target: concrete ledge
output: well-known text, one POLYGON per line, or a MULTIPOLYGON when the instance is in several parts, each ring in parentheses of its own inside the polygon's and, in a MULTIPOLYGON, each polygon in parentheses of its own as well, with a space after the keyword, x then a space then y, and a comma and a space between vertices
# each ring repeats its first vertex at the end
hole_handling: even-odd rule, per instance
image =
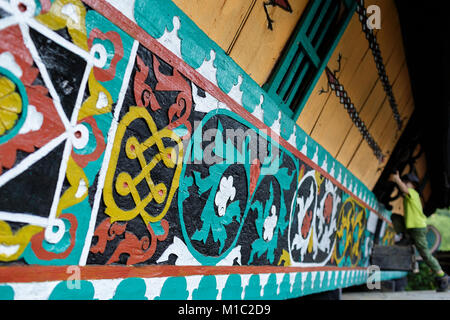
POLYGON ((343 293, 341 300, 450 300, 450 291, 444 292, 439 293, 435 291, 416 291, 394 292, 386 292, 372 291, 374 292, 348 293, 343 293))

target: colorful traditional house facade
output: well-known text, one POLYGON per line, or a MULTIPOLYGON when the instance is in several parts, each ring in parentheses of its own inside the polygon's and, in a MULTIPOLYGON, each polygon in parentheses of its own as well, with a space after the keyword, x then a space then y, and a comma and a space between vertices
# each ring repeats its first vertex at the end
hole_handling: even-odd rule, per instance
MULTIPOLYGON (((286 299, 368 283, 372 246, 393 244, 394 233, 389 211, 372 192, 414 109, 414 104, 397 11, 393 0, 272 0, 195 0, 0 0, 0 298, 11 299, 286 299)), ((381 270, 379 281, 403 277, 406 272, 381 270)))

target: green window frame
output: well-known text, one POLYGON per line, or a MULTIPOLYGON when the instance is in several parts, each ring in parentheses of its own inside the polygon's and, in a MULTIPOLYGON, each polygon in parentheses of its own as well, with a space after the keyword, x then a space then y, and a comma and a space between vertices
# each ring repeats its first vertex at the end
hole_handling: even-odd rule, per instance
POLYGON ((356 0, 310 0, 290 39, 267 82, 263 88, 280 107, 283 112, 296 120, 299 116, 305 104, 326 66, 340 39, 351 19, 356 8, 356 0))

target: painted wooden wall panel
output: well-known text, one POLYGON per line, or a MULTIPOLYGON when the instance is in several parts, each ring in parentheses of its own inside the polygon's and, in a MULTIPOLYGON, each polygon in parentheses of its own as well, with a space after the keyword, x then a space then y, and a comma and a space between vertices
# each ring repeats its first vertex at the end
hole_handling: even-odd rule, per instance
MULTIPOLYGON (((375 86, 360 110, 362 120, 369 126, 371 126, 376 116, 381 112, 380 107, 385 102, 386 96, 381 81, 377 81, 375 86)), ((404 57, 401 43, 397 43, 397 48, 389 58, 386 63, 386 68, 391 79, 404 84, 407 89, 410 81, 406 69, 404 57), (400 75, 400 68, 403 68, 400 75)), ((348 166, 351 160, 354 157, 358 147, 363 141, 361 135, 356 127, 353 125, 348 133, 339 153, 336 158, 346 166, 348 166)), ((395 138, 390 140, 390 142, 395 144, 399 136, 396 132, 395 138)), ((406 101, 402 99, 400 106, 404 108, 406 101)), ((408 114, 404 114, 403 117, 408 118, 408 114)))
POLYGON ((381 10, 382 18, 382 29, 378 31, 377 35, 377 39, 381 49, 384 59, 389 59, 394 50, 399 50, 403 52, 402 39, 400 24, 396 7, 394 1, 390 0, 377 0, 371 3, 379 6, 381 10), (400 48, 396 47, 400 44, 401 46, 400 48))
POLYGON ((207 1, 199 0, 194 1, 188 0, 175 0, 174 2, 209 36, 226 52, 260 85, 266 81, 270 74, 307 4, 309 0, 298 0, 290 2, 292 13, 275 6, 268 6, 267 10, 273 22, 273 30, 268 29, 268 23, 264 7, 264 0, 248 0, 244 1, 238 0, 207 1))
MULTIPOLYGON (((353 62, 360 60, 368 50, 365 39, 361 36, 361 26, 357 16, 355 15, 351 20, 338 45, 330 59, 329 66, 332 70, 337 68, 337 61, 340 52, 343 56, 341 64, 341 71, 339 74, 339 78, 343 81, 350 81, 359 64, 353 62), (347 44, 352 43, 352 45, 347 44)), ((326 89, 328 84, 325 74, 323 74, 306 103, 306 104, 301 114, 297 120, 297 122, 307 133, 311 135, 314 127, 318 122, 323 111, 328 101, 333 101, 334 92, 319 94, 321 89, 326 89)))
MULTIPOLYGON (((359 113, 361 119, 366 125, 383 152, 388 157, 399 138, 401 132, 397 132, 392 110, 385 91, 379 78, 373 55, 356 15, 354 16, 327 66, 332 70, 336 69, 336 63, 339 53, 343 55, 341 70, 337 75, 340 82, 344 87, 359 113)), ((387 160, 383 164, 379 162, 357 128, 352 122, 343 106, 333 92, 319 95, 320 88, 326 88, 326 78, 322 76, 296 123, 304 129, 339 161, 370 187, 374 186, 387 160)), ((381 29, 376 31, 377 38, 388 77, 393 88, 394 94, 400 113, 406 124, 414 108, 411 98, 411 90, 409 77, 407 71, 399 21, 394 2, 390 0, 366 1, 367 6, 373 4, 378 5, 381 10, 381 29)))
MULTIPOLYGON (((369 128, 375 139, 379 142, 382 149, 385 154, 390 154, 392 151, 401 134, 397 129, 388 101, 385 100, 369 128)), ((362 142, 356 150, 348 168, 367 183, 370 188, 374 187, 385 165, 380 163, 371 155, 370 149, 366 143, 362 142)), ((403 118, 408 120, 412 113, 413 107, 411 98, 411 94, 409 81, 401 81, 408 78, 406 65, 404 64, 400 73, 393 85, 393 89, 400 107, 399 111, 403 118)))
MULTIPOLYGON (((360 112, 360 117, 369 127, 373 121, 379 110, 379 105, 380 107, 386 98, 384 91, 382 87, 381 82, 377 81, 375 86, 370 94, 367 99, 360 112)), ((344 166, 348 167, 348 166, 353 158, 357 149, 363 142, 363 138, 360 133, 356 126, 352 125, 336 157, 344 166)))
POLYGON ((317 84, 300 115, 296 122, 306 133, 310 134, 316 123, 318 118, 322 111, 324 106, 327 102, 331 95, 331 93, 323 94, 317 94, 321 88, 326 88, 328 85, 328 81, 327 77, 324 72, 319 79, 317 84))
MULTIPOLYGON (((1 107, 14 115, 1 111, 2 123, 10 126, 0 134, 0 297, 11 299, 92 299, 202 299, 282 299, 365 283, 378 220, 384 222, 379 244, 388 245, 394 241, 390 213, 380 206, 372 192, 318 143, 286 116, 255 81, 171 1, 147 0, 122 1, 68 0, 42 1, 39 8, 34 0, 23 0, 22 3, 0 1, 1 36, 0 49, 1 58, 0 79, 1 107)), ((405 274, 385 272, 382 277, 399 277, 405 274)))
POLYGON ((174 3, 190 18, 213 40, 223 49, 227 51, 236 36, 240 30, 242 24, 244 24, 248 14, 253 8, 255 0, 224 0, 214 1, 192 0, 174 0, 174 3))
MULTIPOLYGON (((324 108, 316 124, 311 133, 311 136, 318 141, 335 157, 338 153, 340 148, 344 142, 347 133, 354 124, 338 98, 333 93, 324 108)), ((377 80, 377 74, 373 59, 370 53, 366 52, 358 66, 350 77, 349 81, 345 82, 345 78, 340 81, 344 86, 352 100, 355 106, 356 110, 360 111, 363 104, 370 93, 377 80)), ((357 60, 350 60, 356 62, 357 60)))
POLYGON ((292 13, 284 10, 279 7, 267 7, 271 18, 274 22, 272 31, 267 28, 267 18, 263 8, 263 3, 268 1, 262 0, 257 0, 254 7, 240 33, 230 53, 230 57, 234 59, 258 84, 263 85, 268 78, 296 25, 309 1, 307 0, 298 0, 289 2, 292 9, 292 13))
MULTIPOLYGON (((342 54, 341 69, 339 73, 339 79, 345 82, 351 81, 354 74, 359 66, 359 61, 368 53, 367 42, 361 35, 361 25, 356 14, 351 20, 338 45, 330 59, 329 66, 332 70, 338 67, 337 62, 340 53, 342 54)), ((304 129, 307 133, 311 135, 314 127, 318 124, 321 115, 329 101, 333 101, 334 93, 331 92, 319 94, 322 89, 326 89, 328 84, 325 72, 320 79, 306 103, 305 107, 297 120, 298 125, 304 129)))
MULTIPOLYGON (((380 30, 380 46, 383 53, 383 43, 388 53, 390 48, 393 48, 386 63, 386 69, 391 81, 394 93, 402 119, 404 119, 405 126, 413 110, 410 82, 405 60, 401 38, 400 27, 396 13, 394 8, 387 12, 388 18, 392 23, 386 25, 386 29, 380 30)), ((387 99, 378 110, 376 116, 371 123, 371 127, 370 131, 375 131, 376 139, 384 152, 388 156, 393 149, 402 131, 399 132, 396 128, 396 124, 392 117, 386 117, 387 114, 392 115, 387 99)), ((362 173, 359 176, 365 175, 364 181, 370 186, 374 186, 384 167, 383 164, 377 163, 376 159, 372 159, 366 155, 367 149, 363 141, 360 146, 353 155, 352 162, 348 166, 354 170, 362 173), (367 171, 367 163, 372 170, 376 170, 372 177, 367 171)))

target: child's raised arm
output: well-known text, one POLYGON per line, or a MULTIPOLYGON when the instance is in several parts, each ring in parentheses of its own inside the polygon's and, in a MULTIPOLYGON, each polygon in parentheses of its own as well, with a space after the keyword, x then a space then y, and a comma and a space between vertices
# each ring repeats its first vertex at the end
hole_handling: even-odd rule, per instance
POLYGON ((409 194, 408 187, 401 179, 398 171, 397 170, 395 174, 391 174, 389 180, 396 183, 402 193, 407 194, 409 194))

